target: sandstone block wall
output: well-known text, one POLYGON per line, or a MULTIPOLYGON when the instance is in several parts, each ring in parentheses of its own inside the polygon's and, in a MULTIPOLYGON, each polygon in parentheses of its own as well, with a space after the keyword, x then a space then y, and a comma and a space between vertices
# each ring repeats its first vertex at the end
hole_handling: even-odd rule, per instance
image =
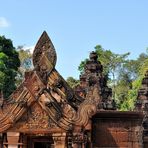
POLYGON ((128 112, 110 111, 100 111, 93 117, 92 121, 92 136, 93 148, 118 148, 116 147, 125 148, 142 148, 143 144, 143 139, 142 134, 143 130, 142 123, 143 116, 141 113, 135 112, 128 112))

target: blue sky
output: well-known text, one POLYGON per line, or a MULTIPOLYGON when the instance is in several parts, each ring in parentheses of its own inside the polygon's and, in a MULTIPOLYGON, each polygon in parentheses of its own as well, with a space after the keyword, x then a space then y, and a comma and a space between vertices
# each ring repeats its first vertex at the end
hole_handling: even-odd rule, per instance
POLYGON ((0 0, 0 35, 5 35, 5 37, 12 39, 15 47, 19 45, 24 45, 28 47, 35 45, 42 32, 46 30, 50 37, 56 49, 58 58, 57 65, 56 64, 57 69, 61 74, 65 78, 71 76, 77 78, 79 77, 78 66, 82 60, 89 56, 90 51, 92 51, 96 45, 100 44, 105 49, 109 49, 116 53, 124 53, 129 52, 131 53, 130 58, 136 58, 140 53, 144 52, 148 46, 148 0, 76 0, 72 1, 68 0, 10 0, 0 0))

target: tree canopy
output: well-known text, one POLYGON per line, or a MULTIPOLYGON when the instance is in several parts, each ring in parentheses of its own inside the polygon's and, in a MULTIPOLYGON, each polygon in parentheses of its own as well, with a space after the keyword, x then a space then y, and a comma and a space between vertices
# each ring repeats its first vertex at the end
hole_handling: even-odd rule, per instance
POLYGON ((72 77, 68 77, 66 81, 67 81, 67 83, 71 86, 69 87, 73 88, 79 84, 79 80, 76 80, 76 79, 72 77))
POLYGON ((17 49, 19 56, 20 62, 20 66, 18 70, 17 77, 16 85, 19 86, 22 81, 24 77, 24 74, 25 72, 30 70, 33 69, 32 56, 32 52, 31 54, 30 49, 24 49, 24 46, 18 46, 17 49))
MULTIPOLYGON (((116 54, 109 50, 103 49, 101 45, 97 45, 95 48, 95 52, 96 51, 98 55, 98 59, 101 63, 103 66, 103 73, 108 76, 108 85, 112 88, 113 94, 113 99, 115 99, 119 110, 131 110, 134 108, 134 104, 136 100, 137 96, 138 89, 139 89, 141 85, 141 81, 146 70, 147 70, 148 64, 148 50, 147 48, 146 53, 141 53, 137 59, 130 59, 127 57, 131 54, 129 52, 124 54, 116 54)), ((80 64, 78 68, 81 73, 83 73, 84 67, 88 59, 84 59, 80 64)))
POLYGON ((18 67, 20 66, 20 61, 18 55, 18 53, 13 45, 11 40, 10 39, 6 39, 4 36, 0 36, 0 89, 1 93, 5 96, 3 97, 6 98, 14 91, 16 87, 15 83, 17 74, 18 67))

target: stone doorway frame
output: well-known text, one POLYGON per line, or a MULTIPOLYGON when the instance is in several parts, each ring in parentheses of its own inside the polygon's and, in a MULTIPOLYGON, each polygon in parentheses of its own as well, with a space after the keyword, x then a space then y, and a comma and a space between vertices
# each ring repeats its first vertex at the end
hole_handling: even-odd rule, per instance
POLYGON ((34 148, 35 141, 36 142, 44 142, 42 143, 46 142, 45 143, 47 142, 51 144, 51 148, 55 147, 54 146, 54 142, 52 136, 46 135, 47 136, 43 135, 27 135, 27 147, 30 148, 34 148))

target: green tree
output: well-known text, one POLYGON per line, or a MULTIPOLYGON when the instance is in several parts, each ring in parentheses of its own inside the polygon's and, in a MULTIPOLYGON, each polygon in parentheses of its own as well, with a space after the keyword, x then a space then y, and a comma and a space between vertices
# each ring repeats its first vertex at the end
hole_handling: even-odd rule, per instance
POLYGON ((112 86, 113 96, 114 99, 117 100, 116 95, 116 88, 118 73, 122 67, 125 62, 126 62, 126 58, 128 57, 130 53, 121 54, 117 54, 110 51, 111 50, 106 50, 101 47, 103 46, 98 45, 95 47, 96 53, 97 51, 98 57, 100 59, 98 59, 102 64, 104 68, 104 74, 109 74, 110 76, 111 81, 110 81, 112 86))
POLYGON ((26 51, 23 46, 18 46, 17 49, 19 54, 19 58, 21 63, 21 67, 22 67, 26 70, 30 70, 32 67, 32 52, 31 54, 30 49, 26 49, 26 51))
MULTIPOLYGON (((98 59, 101 63, 103 66, 103 73, 106 75, 111 75, 109 76, 113 78, 111 79, 115 79, 117 74, 116 74, 117 72, 126 61, 126 59, 130 53, 120 54, 113 53, 112 51, 103 49, 101 45, 97 45, 96 47, 95 45, 95 51, 96 51, 98 55, 98 59)), ((82 72, 84 71, 84 67, 86 63, 86 61, 89 59, 85 59, 85 60, 81 62, 78 68, 79 71, 82 72)))
POLYGON ((24 77, 24 74, 25 72, 30 70, 33 69, 32 58, 32 52, 31 54, 30 49, 25 50, 24 47, 25 46, 18 46, 17 49, 19 55, 20 63, 20 67, 19 67, 16 79, 16 84, 17 86, 20 85, 20 84, 22 81, 24 77))
MULTIPOLYGON (((139 89, 141 85, 141 81, 147 69, 148 65, 148 50, 147 48, 146 53, 141 53, 137 59, 128 59, 128 57, 130 53, 120 54, 113 53, 112 51, 103 49, 101 45, 97 45, 95 48, 96 53, 97 51, 98 56, 98 60, 102 63, 103 67, 103 73, 109 77, 108 82, 113 91, 113 98, 116 100, 118 107, 119 110, 131 110, 134 108, 134 104, 136 100, 138 92, 138 88, 139 89)), ((79 68, 78 68, 81 73, 84 71, 84 67, 88 59, 85 59, 85 60, 81 62, 79 68)))
MULTIPOLYGON (((143 78, 145 74, 148 69, 148 52, 144 53, 141 53, 137 59, 133 60, 128 60, 126 64, 124 65, 122 70, 119 75, 125 82, 126 78, 121 76, 125 75, 125 74, 129 76, 129 79, 127 84, 125 85, 126 87, 122 93, 124 92, 125 96, 124 101, 120 100, 120 110, 132 110, 134 109, 134 105, 136 101, 138 93, 139 88, 141 87, 141 83, 143 78)), ((118 89, 118 86, 117 87, 118 89)))
POLYGON ((66 81, 67 81, 67 82, 71 87, 72 88, 73 88, 79 84, 79 80, 76 80, 76 79, 72 77, 68 77, 66 81))
POLYGON ((133 110, 135 106, 135 104, 138 94, 138 90, 140 89, 142 80, 143 78, 143 76, 139 76, 137 79, 132 82, 132 88, 127 91, 127 95, 123 102, 121 103, 120 104, 120 110, 125 111, 133 110))
MULTIPOLYGON (((130 53, 120 54, 113 53, 112 51, 103 49, 101 45, 97 45, 95 48, 95 52, 96 51, 98 55, 98 59, 101 63, 103 66, 103 71, 104 75, 109 75, 107 76, 111 79, 109 79, 110 85, 112 87, 113 93, 113 98, 116 99, 115 96, 116 90, 117 78, 120 70, 123 66, 123 65, 126 61, 126 59, 130 53)), ((89 59, 85 59, 85 60, 81 62, 79 67, 78 68, 81 73, 84 71, 84 67, 86 63, 86 61, 89 59)))
POLYGON ((15 90, 16 86, 15 84, 18 67, 20 66, 20 61, 18 57, 18 53, 15 48, 14 48, 11 40, 10 39, 6 39, 4 36, 0 36, 0 91, 4 96, 4 98, 6 98, 15 90))

